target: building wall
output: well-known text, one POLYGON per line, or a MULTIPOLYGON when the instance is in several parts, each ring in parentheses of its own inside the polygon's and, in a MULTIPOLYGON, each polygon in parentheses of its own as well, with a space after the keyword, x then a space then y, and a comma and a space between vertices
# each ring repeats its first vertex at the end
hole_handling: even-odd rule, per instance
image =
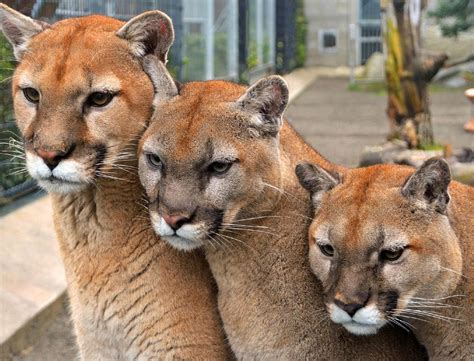
MULTIPOLYGON (((328 66, 348 66, 350 63, 349 41, 350 23, 357 24, 357 9, 359 1, 355 0, 305 0, 305 11, 308 22, 308 28, 307 45, 308 49, 307 66, 317 65, 328 66), (321 41, 321 31, 325 30, 334 30, 336 34, 336 48, 324 50, 321 41)), ((355 56, 355 50, 353 50, 351 55, 355 56)))
MULTIPOLYGON (((349 66, 353 64, 359 65, 361 58, 361 45, 354 40, 349 42, 350 24, 354 24, 360 37, 359 20, 359 9, 360 3, 367 3, 367 1, 355 0, 305 0, 305 12, 308 22, 307 48, 308 52, 306 66, 349 66), (319 32, 325 29, 334 30, 337 34, 337 41, 336 48, 331 50, 323 50, 321 46, 319 32)), ((462 34, 456 39, 442 37, 438 27, 433 19, 428 17, 425 11, 422 18, 422 31, 423 47, 428 50, 439 52, 446 52, 454 60, 464 59, 471 53, 474 46, 474 30, 462 34)), ((433 9, 436 5, 437 0, 428 0, 428 10, 433 9)))

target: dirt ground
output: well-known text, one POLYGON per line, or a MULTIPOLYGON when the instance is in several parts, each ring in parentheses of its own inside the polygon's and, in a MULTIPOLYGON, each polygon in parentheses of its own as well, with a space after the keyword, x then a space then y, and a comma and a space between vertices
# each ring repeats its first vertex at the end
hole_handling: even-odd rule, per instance
MULTIPOLYGON (((348 166, 357 166, 359 157, 365 145, 373 145, 383 142, 388 130, 388 122, 385 115, 386 96, 362 92, 351 92, 347 90, 347 79, 318 79, 298 98, 293 102, 286 113, 291 122, 307 141, 331 161, 348 166)), ((451 143, 455 148, 464 147, 474 147, 474 135, 465 133, 462 127, 471 114, 471 108, 461 89, 432 93, 432 112, 435 135, 439 143, 451 143)), ((65 307, 55 320, 49 329, 36 344, 19 356, 14 358, 15 361, 60 361, 78 359, 68 313, 65 307)))

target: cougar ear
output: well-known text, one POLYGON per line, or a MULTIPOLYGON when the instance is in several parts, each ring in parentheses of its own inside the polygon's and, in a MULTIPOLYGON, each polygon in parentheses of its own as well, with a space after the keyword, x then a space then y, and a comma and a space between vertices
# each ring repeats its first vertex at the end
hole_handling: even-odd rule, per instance
POLYGON ((28 41, 37 34, 50 27, 50 25, 41 21, 35 20, 16 11, 4 4, 0 4, 0 25, 3 33, 13 47, 15 57, 19 62, 27 48, 28 41))
POLYGON ((178 90, 177 86, 175 82, 167 70, 165 66, 156 56, 152 55, 147 55, 143 60, 143 68, 145 72, 150 78, 154 87, 155 95, 153 103, 155 107, 162 101, 164 101, 178 95, 178 90))
POLYGON ((402 188, 402 195, 412 201, 424 208, 431 208, 440 213, 445 215, 447 206, 450 200, 448 192, 448 187, 451 180, 451 175, 448 163, 442 158, 435 157, 428 160, 409 177, 402 188))
POLYGON ((305 162, 297 165, 295 171, 301 186, 310 192, 313 205, 315 209, 319 206, 323 194, 338 185, 342 181, 339 173, 327 171, 320 166, 305 162))
POLYGON ((146 12, 134 17, 118 30, 116 34, 131 43, 133 53, 140 58, 150 54, 157 56, 166 65, 168 52, 174 40, 174 33, 172 21, 165 13, 156 10, 146 12))
POLYGON ((252 126, 258 130, 262 134, 269 134, 276 137, 282 125, 282 115, 288 103, 288 87, 286 82, 281 76, 268 76, 258 81, 250 87, 247 91, 237 102, 238 106, 247 112, 253 115, 252 122, 252 126))

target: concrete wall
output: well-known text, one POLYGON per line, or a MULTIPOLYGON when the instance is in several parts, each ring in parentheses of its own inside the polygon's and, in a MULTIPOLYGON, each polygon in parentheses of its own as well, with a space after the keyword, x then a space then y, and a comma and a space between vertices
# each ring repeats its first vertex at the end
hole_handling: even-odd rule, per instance
MULTIPOLYGON (((305 0, 305 11, 308 22, 308 32, 307 43, 308 49, 307 66, 315 65, 330 66, 349 66, 349 23, 357 23, 357 16, 358 0, 305 0), (324 50, 320 43, 320 31, 326 29, 335 29, 337 36, 336 49, 324 50)), ((355 51, 353 53, 355 57, 355 51)))

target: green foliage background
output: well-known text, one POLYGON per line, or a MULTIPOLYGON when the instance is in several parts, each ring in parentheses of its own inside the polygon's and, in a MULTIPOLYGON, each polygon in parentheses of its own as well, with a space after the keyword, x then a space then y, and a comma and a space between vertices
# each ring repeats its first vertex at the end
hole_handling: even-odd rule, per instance
MULTIPOLYGON (((205 41, 203 33, 189 33, 184 36, 185 55, 183 58, 182 80, 185 81, 196 80, 200 80, 204 74, 205 68, 205 41)), ((226 32, 216 32, 214 35, 214 72, 216 78, 224 77, 227 73, 227 45, 228 37, 226 32)))
POLYGON ((474 26, 474 0, 437 0, 437 5, 435 9, 427 14, 435 19, 440 27, 443 36, 448 37, 457 37, 460 32, 465 32, 474 26))
POLYGON ((307 54, 307 31, 308 25, 306 17, 304 11, 304 0, 297 0, 296 19, 296 42, 295 63, 296 67, 301 67, 305 65, 307 54))
POLYGON ((0 32, 0 192, 13 186, 19 184, 28 179, 28 175, 24 172, 18 173, 24 164, 23 160, 16 157, 12 157, 12 153, 16 151, 10 146, 11 138, 20 139, 19 134, 13 119, 13 114, 11 94, 11 79, 16 65, 11 46, 0 32))

